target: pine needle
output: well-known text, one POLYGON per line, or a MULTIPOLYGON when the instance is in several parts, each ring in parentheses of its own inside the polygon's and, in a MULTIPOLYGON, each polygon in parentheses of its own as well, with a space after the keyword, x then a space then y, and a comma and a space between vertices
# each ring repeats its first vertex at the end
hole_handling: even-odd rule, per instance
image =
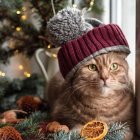
POLYGON ((129 126, 127 123, 122 123, 124 124, 116 122, 115 123, 111 123, 110 126, 109 130, 107 134, 104 139, 105 140, 124 140, 124 138, 129 126))

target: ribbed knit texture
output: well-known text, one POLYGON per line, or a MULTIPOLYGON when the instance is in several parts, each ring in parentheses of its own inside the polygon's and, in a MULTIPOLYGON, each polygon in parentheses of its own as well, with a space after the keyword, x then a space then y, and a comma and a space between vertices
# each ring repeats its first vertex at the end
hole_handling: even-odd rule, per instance
POLYGON ((94 28, 88 32, 78 38, 75 39, 68 42, 64 45, 62 45, 62 46, 58 53, 58 58, 60 69, 61 72, 64 78, 71 72, 71 73, 75 71, 80 65, 78 65, 84 61, 88 60, 89 56, 92 56, 92 58, 103 53, 106 53, 110 51, 123 52, 127 53, 129 54, 130 52, 127 41, 123 33, 119 27, 118 25, 112 24, 107 24, 109 25, 105 25, 94 28))

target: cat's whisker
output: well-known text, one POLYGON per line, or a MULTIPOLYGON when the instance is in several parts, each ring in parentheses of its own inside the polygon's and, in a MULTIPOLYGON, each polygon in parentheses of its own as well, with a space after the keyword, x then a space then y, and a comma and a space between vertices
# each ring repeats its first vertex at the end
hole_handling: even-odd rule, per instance
POLYGON ((85 86, 89 85, 89 83, 85 83, 87 84, 79 86, 75 88, 74 88, 73 92, 66 98, 69 100, 66 100, 66 103, 68 103, 70 99, 70 97, 76 93, 80 93, 75 91, 77 91, 82 88, 87 87, 85 86))

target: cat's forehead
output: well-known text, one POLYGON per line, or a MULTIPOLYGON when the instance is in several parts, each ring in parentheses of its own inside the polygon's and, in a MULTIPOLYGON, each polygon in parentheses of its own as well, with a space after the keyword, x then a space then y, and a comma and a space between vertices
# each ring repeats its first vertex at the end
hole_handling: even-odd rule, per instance
POLYGON ((102 54, 91 59, 87 62, 87 64, 96 63, 94 64, 101 63, 111 63, 113 61, 120 61, 120 54, 118 53, 111 52, 109 53, 102 54))

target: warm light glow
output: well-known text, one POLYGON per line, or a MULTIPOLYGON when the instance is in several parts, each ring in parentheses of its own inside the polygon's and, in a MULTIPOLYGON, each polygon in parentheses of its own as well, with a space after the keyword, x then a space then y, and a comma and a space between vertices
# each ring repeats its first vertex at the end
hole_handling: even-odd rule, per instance
POLYGON ((75 4, 73 4, 73 8, 77 8, 77 5, 75 4))
POLYGON ((22 15, 21 18, 22 20, 26 20, 27 18, 27 16, 26 15, 22 15))
POLYGON ((19 52, 19 50, 17 50, 16 49, 15 54, 18 54, 19 52))
POLYGON ((3 76, 3 78, 6 74, 4 72, 0 71, 0 76, 3 76))
POLYGON ((22 10, 25 11, 26 11, 26 7, 22 7, 22 10))
POLYGON ((24 74, 26 77, 30 77, 32 75, 30 73, 26 72, 24 72, 24 74))
POLYGON ((56 54, 52 54, 52 57, 57 58, 57 55, 56 54))
POLYGON ((16 31, 19 31, 17 32, 21 31, 21 27, 16 27, 16 31))
POLYGON ((91 11, 94 4, 94 0, 91 0, 89 9, 87 10, 90 11, 91 11))
POLYGON ((48 46, 48 49, 52 48, 51 47, 50 43, 48 46))
POLYGON ((5 75, 5 73, 0 74, 4 77, 5 75))
POLYGON ((19 68, 21 70, 25 69, 24 68, 23 65, 19 65, 18 69, 19 68))
POLYGON ((19 11, 16 11, 17 14, 21 14, 21 11, 17 10, 19 11))
POLYGON ((90 6, 93 6, 94 5, 94 1, 91 1, 90 4, 90 6))

